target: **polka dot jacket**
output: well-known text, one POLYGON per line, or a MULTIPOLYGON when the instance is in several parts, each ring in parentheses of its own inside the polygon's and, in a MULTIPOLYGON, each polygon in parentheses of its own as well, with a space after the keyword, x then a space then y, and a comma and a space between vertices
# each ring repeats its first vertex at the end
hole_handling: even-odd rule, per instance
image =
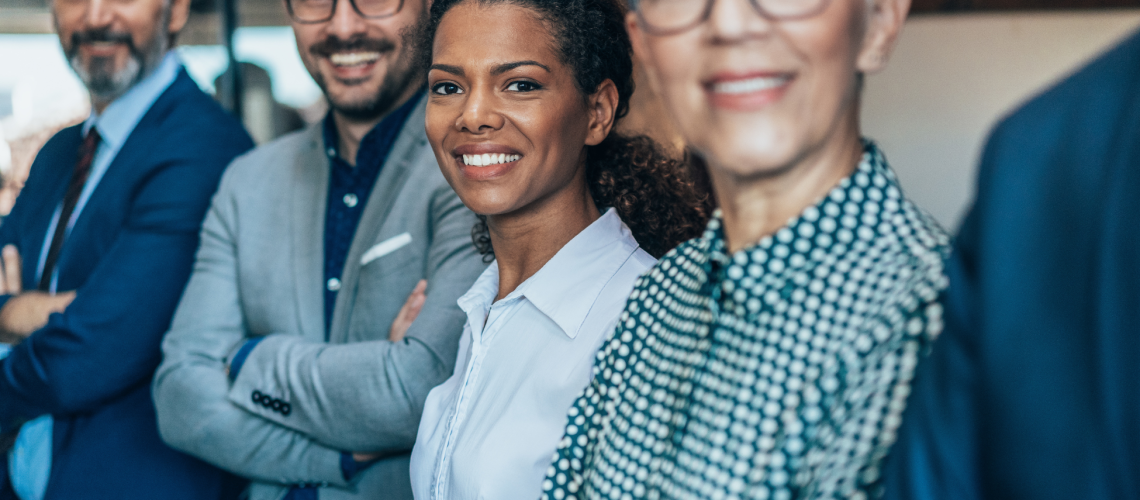
POLYGON ((593 380, 570 408, 567 427, 543 486, 545 499, 614 498, 791 499, 876 497, 879 467, 895 438, 918 357, 943 328, 938 293, 947 286, 941 262, 948 252, 948 237, 933 219, 905 199, 881 152, 868 140, 858 169, 790 223, 751 247, 728 256, 718 211, 702 236, 673 250, 638 281, 614 333, 598 353, 593 380))

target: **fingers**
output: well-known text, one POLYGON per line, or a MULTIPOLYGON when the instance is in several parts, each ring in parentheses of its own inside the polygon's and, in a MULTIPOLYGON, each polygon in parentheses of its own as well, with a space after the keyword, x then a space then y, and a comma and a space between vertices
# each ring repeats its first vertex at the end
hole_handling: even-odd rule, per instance
POLYGON ((22 293, 21 264, 18 249, 13 245, 5 245, 2 252, 3 271, 0 277, 0 292, 12 295, 22 293))
POLYGON ((418 316, 426 300, 426 295, 425 293, 427 284, 426 280, 420 280, 415 287, 405 302, 393 323, 390 330, 389 341, 396 342, 402 340, 406 334, 407 330, 418 316))
POLYGON ((361 463, 369 462, 376 459, 381 457, 381 455, 377 453, 353 453, 352 456, 356 462, 361 463))
POLYGON ((426 296, 425 292, 427 284, 426 280, 420 280, 405 304, 402 310, 402 314, 409 325, 417 318, 426 300, 426 296))
POLYGON ((67 292, 58 293, 52 296, 51 308, 51 312, 63 312, 76 297, 76 291, 69 291, 67 292))

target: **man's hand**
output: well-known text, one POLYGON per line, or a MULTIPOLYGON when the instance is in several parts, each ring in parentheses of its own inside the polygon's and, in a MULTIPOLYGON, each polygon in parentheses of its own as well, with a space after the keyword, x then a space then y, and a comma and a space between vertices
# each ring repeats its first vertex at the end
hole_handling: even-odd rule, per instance
POLYGON ((361 463, 367 463, 382 457, 383 455, 376 453, 353 453, 352 456, 354 461, 361 463))
POLYGON ((22 293, 21 262, 19 253, 17 249, 14 245, 5 245, 0 253, 2 265, 0 268, 0 295, 6 294, 15 295, 22 293))
POLYGON ((0 311, 0 342, 11 343, 19 342, 46 324, 50 314, 64 311, 75 297, 74 291, 57 294, 50 294, 38 291, 22 292, 21 265, 19 253, 13 245, 6 245, 2 251, 2 269, 0 269, 0 292, 12 296, 0 311))
POLYGON ((397 342, 403 339, 407 331, 411 325, 418 316, 426 300, 426 296, 425 292, 427 284, 426 280, 420 280, 407 299, 391 326, 390 331, 389 340, 393 342, 397 342))

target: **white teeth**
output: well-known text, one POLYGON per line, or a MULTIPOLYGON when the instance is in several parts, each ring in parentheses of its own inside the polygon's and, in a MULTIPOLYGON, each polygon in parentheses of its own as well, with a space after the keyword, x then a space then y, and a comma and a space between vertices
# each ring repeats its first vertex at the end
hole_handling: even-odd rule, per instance
POLYGON ((462 155, 463 164, 470 166, 487 166, 495 164, 509 163, 520 159, 522 155, 494 154, 477 154, 473 155, 462 155))
POLYGON ((742 94, 760 91, 778 87, 784 85, 791 78, 786 76, 780 76, 776 77, 762 77, 724 82, 719 82, 713 85, 713 91, 718 93, 733 94, 742 94))
POLYGON ((340 66, 351 66, 373 62, 381 57, 379 52, 353 52, 349 53, 334 53, 329 56, 329 60, 334 64, 340 66))

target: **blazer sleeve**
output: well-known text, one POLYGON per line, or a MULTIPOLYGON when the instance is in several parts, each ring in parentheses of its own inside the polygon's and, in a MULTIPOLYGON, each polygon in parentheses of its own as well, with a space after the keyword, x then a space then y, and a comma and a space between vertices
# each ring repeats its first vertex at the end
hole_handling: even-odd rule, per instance
MULTIPOLYGON (((412 448, 428 391, 451 375, 455 362, 456 350, 465 319, 456 303, 486 266, 470 241, 471 228, 476 219, 441 178, 431 193, 431 236, 426 273, 428 282, 426 303, 403 341, 395 343, 384 340, 334 345, 307 341, 297 336, 273 335, 261 342, 247 358, 230 392, 231 401, 278 423, 312 437, 322 444, 338 449, 357 452, 400 452, 412 448), (292 407, 289 415, 265 411, 249 400, 253 390, 274 394, 286 394, 292 407)), ((374 338, 388 337, 386 331, 374 338)), ((393 298, 402 302, 405 296, 393 298)))
MULTIPOLYGON (((28 205, 36 198, 42 199, 48 197, 48 187, 45 182, 48 178, 55 177, 53 172, 44 172, 50 169, 44 154, 38 154, 33 163, 20 194, 29 194, 23 197, 18 196, 15 203, 10 212, 0 223, 0 248, 11 243, 18 247, 20 242, 20 233, 24 226, 27 215, 28 205)), ((60 138, 67 131, 62 131, 51 138, 41 149, 41 153, 52 151, 48 148, 55 148, 66 149, 59 144, 64 141, 60 138)), ((0 308, 4 307, 12 295, 8 294, 0 294, 0 308)), ((27 249, 18 249, 22 252, 21 257, 25 262, 30 263, 29 257, 37 257, 26 254, 27 249)), ((24 285, 30 285, 27 281, 32 273, 27 269, 23 269, 24 285)), ((34 284, 25 288, 33 288, 34 284)), ((23 265, 27 268, 28 264, 23 265)))
POLYGON ((169 445, 234 473, 257 481, 284 484, 316 483, 343 486, 347 484, 341 472, 339 452, 321 445, 305 435, 263 419, 236 406, 226 399, 230 384, 226 370, 226 357, 247 339, 238 285, 233 202, 227 176, 202 226, 201 244, 192 275, 162 346, 164 359, 155 376, 153 390, 160 433, 169 445))
POLYGON ((982 344, 980 263, 984 247, 985 222, 991 208, 988 200, 995 166, 1013 159, 1001 147, 1004 127, 999 127, 987 145, 979 171, 978 195, 960 228, 945 267, 949 285, 940 297, 944 310, 945 328, 933 344, 930 355, 919 361, 896 442, 883 464, 882 482, 885 500, 919 499, 942 500, 971 500, 980 498, 980 471, 976 469, 978 429, 982 344))
MULTIPOLYGON (((104 256, 77 292, 76 298, 64 312, 52 314, 45 326, 14 347, 10 355, 0 363, 0 427, 6 428, 44 414, 69 414, 89 412, 140 385, 148 382, 160 360, 159 345, 190 271, 202 217, 218 181, 218 174, 228 160, 217 156, 174 155, 158 161, 137 184, 123 226, 104 256)), ((222 143, 214 151, 232 151, 231 157, 240 150, 222 143)))

